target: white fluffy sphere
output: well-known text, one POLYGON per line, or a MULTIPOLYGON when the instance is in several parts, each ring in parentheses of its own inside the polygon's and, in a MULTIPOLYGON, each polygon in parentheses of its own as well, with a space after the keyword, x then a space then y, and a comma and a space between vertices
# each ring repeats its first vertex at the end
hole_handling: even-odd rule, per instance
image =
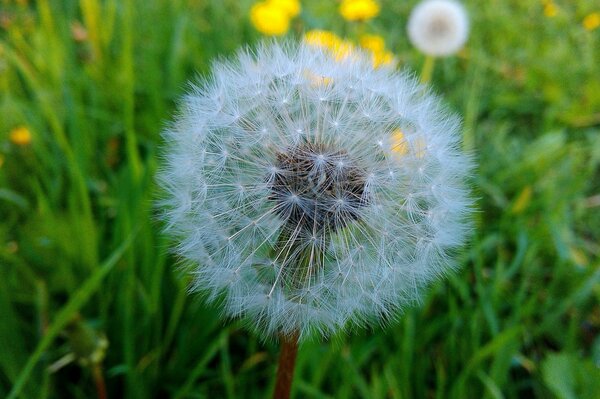
POLYGON ((469 22, 467 13, 461 3, 453 0, 425 0, 417 5, 413 10, 410 16, 408 24, 408 34, 410 39, 414 46, 424 53, 433 56, 447 56, 455 53, 462 48, 468 38, 469 28, 469 22))
POLYGON ((193 88, 181 104, 179 115, 164 134, 167 146, 159 180, 166 193, 163 203, 167 228, 178 240, 177 253, 191 264, 195 280, 193 289, 205 294, 209 301, 220 301, 225 317, 242 318, 265 338, 299 332, 301 340, 313 334, 328 335, 346 327, 386 322, 417 301, 425 284, 447 273, 453 266, 450 255, 464 240, 470 228, 468 220, 471 202, 464 182, 471 169, 471 161, 459 150, 459 119, 445 111, 413 78, 387 67, 373 68, 370 56, 357 52, 343 56, 306 44, 269 44, 239 52, 232 60, 214 63, 211 76, 193 88))

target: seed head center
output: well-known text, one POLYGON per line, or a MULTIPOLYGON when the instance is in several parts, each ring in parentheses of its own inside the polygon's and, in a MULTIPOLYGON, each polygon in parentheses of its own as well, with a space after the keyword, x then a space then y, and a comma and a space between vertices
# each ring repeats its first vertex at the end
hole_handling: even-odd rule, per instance
POLYGON ((365 191, 366 174, 353 160, 346 151, 334 149, 322 144, 302 143, 277 154, 276 168, 278 172, 272 181, 270 198, 276 202, 276 213, 286 220, 287 228, 298 229, 311 234, 326 235, 344 227, 352 221, 360 219, 361 211, 369 202, 365 191))

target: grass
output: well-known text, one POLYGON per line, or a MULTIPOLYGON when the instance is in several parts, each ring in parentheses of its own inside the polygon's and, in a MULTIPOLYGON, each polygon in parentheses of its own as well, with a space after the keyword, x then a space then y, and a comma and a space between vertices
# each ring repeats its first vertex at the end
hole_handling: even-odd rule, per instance
MULTIPOLYGON (((189 79, 207 72, 212 58, 232 53, 239 45, 260 39, 246 18, 251 1, 40 0, 36 2, 0 0, 0 339, 0 398, 88 398, 96 396, 92 368, 76 362, 58 368, 58 361, 74 351, 80 360, 90 358, 104 335, 109 343, 102 366, 109 397, 144 398, 261 398, 270 395, 278 348, 241 329, 237 321, 220 321, 217 310, 186 294, 187 278, 178 271, 152 210, 161 133, 189 79), (10 130, 24 125, 32 132, 31 144, 19 146, 9 140, 10 130), (86 330, 91 336, 69 333, 86 330)), ((461 255, 462 270, 431 288, 420 306, 409 310, 392 326, 343 334, 328 342, 311 342, 300 347, 294 391, 297 398, 513 398, 523 397, 594 398, 599 393, 600 335, 600 169, 600 30, 588 32, 580 25, 585 14, 598 10, 594 0, 558 1, 559 14, 546 18, 541 0, 499 0, 483 2, 466 1, 474 25, 468 46, 459 56, 436 61, 432 84, 464 118, 465 137, 476 149, 479 167, 473 183, 479 209, 474 239, 461 255)), ((424 59, 406 42, 406 18, 414 2, 382 1, 383 13, 365 28, 383 36, 403 67, 420 70, 424 59)), ((353 34, 355 28, 342 22, 334 2, 303 1, 305 25, 353 34)))

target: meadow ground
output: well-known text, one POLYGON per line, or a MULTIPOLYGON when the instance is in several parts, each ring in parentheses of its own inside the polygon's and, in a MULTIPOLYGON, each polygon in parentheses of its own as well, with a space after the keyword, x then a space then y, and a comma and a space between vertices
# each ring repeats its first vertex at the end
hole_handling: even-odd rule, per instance
MULTIPOLYGON (((111 398, 264 398, 271 391, 278 347, 261 341, 234 322, 220 321, 218 310, 187 294, 188 278, 177 269, 153 207, 156 191, 154 176, 160 161, 161 132, 191 78, 208 71, 211 59, 233 53, 241 44, 257 42, 262 37, 249 22, 250 1, 223 0, 0 1, 0 398, 91 398, 97 395, 96 383, 102 375, 111 398)), ((385 329, 359 330, 322 342, 306 343, 300 349, 293 395, 299 398, 513 398, 525 397, 599 398, 600 392, 600 31, 585 17, 600 10, 596 0, 560 1, 516 0, 466 1, 473 27, 466 47, 456 56, 436 61, 431 84, 463 118, 465 139, 477 151, 478 167, 473 183, 478 209, 473 239, 460 255, 461 271, 432 286, 422 303, 385 329)), ((302 1, 303 13, 293 21, 289 36, 300 36, 305 29, 323 28, 351 38, 365 32, 381 35, 401 67, 420 71, 424 58, 407 41, 406 20, 416 1, 381 1, 381 14, 363 25, 346 22, 337 13, 338 2, 302 1)))

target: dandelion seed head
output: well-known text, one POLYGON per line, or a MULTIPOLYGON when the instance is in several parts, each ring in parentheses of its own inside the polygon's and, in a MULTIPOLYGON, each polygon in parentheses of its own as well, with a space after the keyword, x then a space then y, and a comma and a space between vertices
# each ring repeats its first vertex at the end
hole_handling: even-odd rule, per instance
POLYGON ((212 75, 195 86, 182 101, 179 114, 163 134, 167 143, 159 181, 165 193, 162 201, 166 230, 176 238, 175 252, 189 263, 195 280, 192 290, 204 293, 208 301, 220 302, 224 317, 243 319, 264 338, 299 331, 301 339, 332 334, 346 328, 387 322, 418 301, 426 284, 455 268, 450 256, 468 235, 471 203, 465 181, 471 171, 471 160, 459 151, 459 120, 445 110, 438 100, 410 77, 385 66, 374 68, 370 54, 357 51, 342 60, 329 50, 314 45, 265 43, 254 50, 242 50, 231 60, 214 63, 212 75))
POLYGON ((468 37, 469 27, 469 22, 467 13, 462 4, 454 0, 424 0, 415 7, 410 16, 408 24, 408 34, 410 39, 414 46, 424 53, 433 56, 447 56, 455 53, 463 47, 468 37))

